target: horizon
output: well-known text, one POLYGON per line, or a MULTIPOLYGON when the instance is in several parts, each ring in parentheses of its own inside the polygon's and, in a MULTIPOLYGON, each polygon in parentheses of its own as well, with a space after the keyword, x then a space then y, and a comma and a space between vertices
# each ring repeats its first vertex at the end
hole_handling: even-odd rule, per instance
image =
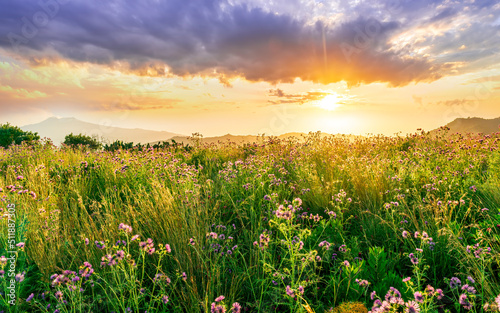
POLYGON ((276 1, 270 4, 260 0, 189 2, 180 0, 131 2, 117 1, 106 3, 78 0, 8 1, 0 14, 0 122, 21 126, 40 123, 50 117, 73 118, 98 125, 172 132, 187 135, 198 132, 205 136, 246 135, 321 132, 331 134, 410 134, 419 129, 434 130, 459 118, 477 117, 491 119, 499 117, 500 83, 500 4, 489 0, 461 2, 392 0, 327 2, 319 0, 307 1, 276 1))

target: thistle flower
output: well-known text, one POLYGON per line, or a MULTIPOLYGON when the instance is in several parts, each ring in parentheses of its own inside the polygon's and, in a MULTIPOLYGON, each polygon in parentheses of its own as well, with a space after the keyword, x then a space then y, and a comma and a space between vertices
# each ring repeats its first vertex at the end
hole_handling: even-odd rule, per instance
POLYGON ((449 284, 451 289, 454 289, 461 286, 461 280, 456 277, 452 277, 449 284))
POLYGON ((423 303, 424 298, 422 293, 419 291, 418 291, 414 293, 414 297, 415 301, 422 303, 423 303))
POLYGON ((218 297, 215 299, 215 302, 220 302, 226 298, 222 295, 218 297))
POLYGON ((232 313, 241 313, 241 305, 237 302, 236 302, 232 304, 232 313))
POLYGON ((131 233, 132 231, 132 227, 123 223, 121 223, 120 222, 118 230, 122 230, 127 233, 131 233))

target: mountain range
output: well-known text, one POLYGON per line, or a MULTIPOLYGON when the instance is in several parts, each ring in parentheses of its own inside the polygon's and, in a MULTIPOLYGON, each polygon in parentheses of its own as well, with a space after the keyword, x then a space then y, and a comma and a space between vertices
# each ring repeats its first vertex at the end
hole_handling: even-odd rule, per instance
MULTIPOLYGON (((166 131, 155 131, 136 128, 134 129, 107 126, 85 122, 74 118, 63 118, 51 117, 39 123, 28 125, 21 127, 22 130, 37 132, 41 138, 50 138, 57 145, 64 141, 65 136, 71 133, 76 134, 83 134, 91 136, 97 136, 103 143, 110 143, 116 140, 120 140, 125 142, 144 143, 154 143, 173 140, 177 142, 182 142, 191 144, 195 141, 191 137, 166 131)), ((472 118, 458 118, 446 125, 449 129, 449 134, 460 133, 478 133, 489 134, 500 131, 500 118, 488 119, 474 117, 472 118)), ((256 135, 236 135, 226 134, 228 135, 213 137, 207 137, 200 139, 205 143, 222 143, 230 141, 237 143, 246 143, 259 141, 256 135)), ((292 137, 301 139, 306 134, 302 133, 288 133, 276 137, 282 139, 292 137)), ((322 132, 322 136, 329 135, 322 132)), ((439 129, 431 131, 434 132, 439 129)))
POLYGON ((39 123, 28 125, 21 127, 22 130, 27 131, 37 132, 41 138, 49 138, 57 145, 63 142, 66 135, 72 133, 76 135, 81 133, 90 136, 97 136, 99 140, 105 143, 110 143, 119 140, 126 142, 142 143, 167 140, 175 136, 181 136, 183 135, 165 131, 155 131, 136 128, 135 129, 115 127, 108 126, 90 123, 79 120, 75 118, 63 118, 51 117, 39 123))

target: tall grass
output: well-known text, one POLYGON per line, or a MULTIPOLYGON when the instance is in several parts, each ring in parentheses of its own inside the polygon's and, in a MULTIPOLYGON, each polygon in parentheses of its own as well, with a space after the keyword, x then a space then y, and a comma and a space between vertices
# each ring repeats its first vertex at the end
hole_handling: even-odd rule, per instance
POLYGON ((405 137, 383 137, 355 138, 335 136, 322 138, 312 133, 302 141, 269 139, 256 144, 239 146, 234 144, 200 145, 190 151, 177 146, 160 149, 134 149, 109 152, 55 147, 49 144, 33 146, 15 146, 0 151, 0 215, 0 255, 9 256, 7 204, 16 204, 16 243, 26 243, 16 247, 16 305, 9 305, 7 295, 10 278, 6 259, 0 261, 5 272, 1 280, 0 307, 7 312, 39 311, 44 312, 118 312, 218 312, 227 311, 270 312, 323 312, 349 302, 360 301, 377 312, 379 306, 410 306, 414 300, 425 313, 445 309, 482 311, 485 303, 494 308, 493 300, 499 293, 500 167, 499 136, 449 136, 418 133, 405 137), (474 291, 450 286, 451 277, 459 278, 463 287, 469 275, 474 281, 474 291), (400 292, 400 297, 393 291, 385 299, 400 299, 401 304, 377 302, 377 295, 383 296, 391 287, 400 292), (428 286, 443 290, 444 297, 432 291, 428 286), (425 296, 420 302, 417 292, 425 296))

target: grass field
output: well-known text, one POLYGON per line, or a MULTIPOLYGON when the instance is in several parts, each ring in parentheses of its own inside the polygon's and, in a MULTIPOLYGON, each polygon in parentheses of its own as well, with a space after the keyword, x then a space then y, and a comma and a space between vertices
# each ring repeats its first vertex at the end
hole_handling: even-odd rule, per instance
POLYGON ((442 131, 436 134, 420 133, 405 137, 373 137, 365 138, 308 136, 305 141, 268 139, 257 144, 240 146, 233 144, 196 146, 190 149, 180 146, 163 149, 121 150, 110 152, 55 147, 49 144, 34 146, 15 146, 0 152, 0 248, 2 275, 0 279, 0 311, 11 312, 228 312, 364 312, 364 306, 373 312, 467 312, 498 311, 500 288, 500 169, 499 134, 488 136, 448 136, 442 131))

